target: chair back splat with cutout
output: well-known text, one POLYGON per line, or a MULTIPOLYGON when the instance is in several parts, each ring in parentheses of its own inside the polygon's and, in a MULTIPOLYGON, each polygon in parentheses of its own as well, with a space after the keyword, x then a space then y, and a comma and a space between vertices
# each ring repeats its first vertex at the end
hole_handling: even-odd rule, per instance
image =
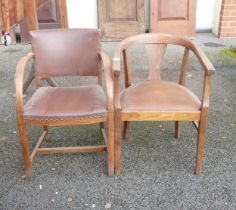
POLYGON ((115 130, 115 170, 116 176, 120 174, 121 135, 121 122, 125 122, 123 132, 125 138, 127 138, 129 131, 131 121, 175 121, 175 137, 178 138, 180 134, 180 121, 192 121, 197 128, 198 132, 197 154, 196 167, 196 173, 200 175, 202 168, 202 162, 205 139, 208 114, 210 85, 210 81, 211 75, 215 73, 214 67, 205 54, 195 43, 186 38, 165 34, 142 34, 133 36, 123 40, 117 47, 114 54, 113 63, 114 85, 115 130), (161 64, 168 45, 176 45, 184 47, 184 53, 179 76, 179 83, 170 82, 161 80, 160 69, 161 64), (133 46, 143 44, 144 45, 148 56, 149 72, 147 81, 132 85, 131 71, 128 56, 128 49, 133 46), (200 63, 204 71, 204 79, 202 99, 200 100, 194 93, 184 86, 189 62, 189 52, 193 52, 200 63), (120 91, 121 54, 124 58, 125 84, 125 90, 120 91))
POLYGON ((30 178, 32 171, 32 163, 36 154, 75 153, 80 152, 84 153, 91 152, 100 152, 107 151, 108 172, 109 176, 114 174, 114 119, 113 96, 113 84, 111 72, 111 67, 109 58, 105 53, 101 51, 101 42, 100 31, 93 29, 56 29, 52 30, 31 31, 32 43, 32 52, 19 60, 15 76, 16 96, 16 104, 17 118, 25 172, 25 176, 30 178), (53 126, 65 126, 93 124, 98 122, 104 139, 105 144, 94 146, 66 147, 42 148, 41 145, 45 139, 48 133, 48 127, 53 126), (78 87, 42 87, 42 79, 54 77, 61 77, 64 76, 94 76, 98 78, 98 84, 78 87), (31 98, 24 104, 23 101, 23 81, 26 64, 33 59, 37 89, 31 98), (26 127, 30 125, 42 126, 43 132, 32 152, 30 152, 26 127), (102 87, 102 75, 104 74, 106 89, 105 92, 102 87), (107 122, 107 133, 104 131, 104 122, 107 122))

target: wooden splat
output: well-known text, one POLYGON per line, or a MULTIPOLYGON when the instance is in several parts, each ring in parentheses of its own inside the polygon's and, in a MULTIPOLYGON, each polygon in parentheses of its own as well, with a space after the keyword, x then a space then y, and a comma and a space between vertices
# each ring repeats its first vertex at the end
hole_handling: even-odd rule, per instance
POLYGON ((185 48, 183 59, 180 73, 179 80, 179 84, 181 85, 185 85, 185 78, 189 63, 189 49, 187 48, 185 48))
POLYGON ((149 73, 148 80, 161 80, 160 71, 160 66, 167 48, 167 45, 165 44, 145 44, 145 48, 147 53, 148 59, 149 69, 149 73))

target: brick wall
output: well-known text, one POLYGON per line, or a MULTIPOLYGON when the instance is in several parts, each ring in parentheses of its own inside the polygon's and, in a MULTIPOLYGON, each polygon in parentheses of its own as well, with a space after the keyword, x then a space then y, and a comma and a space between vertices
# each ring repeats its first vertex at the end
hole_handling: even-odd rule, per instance
POLYGON ((218 34, 220 38, 236 38, 236 0, 222 0, 222 4, 221 9, 219 27, 219 34, 218 34))

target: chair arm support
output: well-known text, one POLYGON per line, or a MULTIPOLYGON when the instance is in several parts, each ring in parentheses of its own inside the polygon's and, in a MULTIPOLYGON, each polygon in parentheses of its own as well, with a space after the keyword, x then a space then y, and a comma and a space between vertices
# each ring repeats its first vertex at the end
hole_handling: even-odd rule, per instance
POLYGON ((120 69, 121 71, 120 64, 121 66, 121 61, 120 57, 114 57, 113 60, 113 71, 114 75, 115 75, 119 76, 120 74, 120 69))
POLYGON ((35 57, 33 53, 29 53, 29 54, 21 58, 17 65, 15 76, 15 89, 16 99, 16 103, 17 117, 18 115, 22 116, 23 114, 23 83, 25 67, 28 62, 35 57))
POLYGON ((203 92, 202 96, 201 109, 201 110, 209 107, 209 103, 210 89, 210 83, 211 75, 209 75, 206 73, 205 72, 204 83, 203 92))
POLYGON ((113 102, 114 96, 113 98, 114 93, 113 88, 113 81, 111 71, 111 65, 110 60, 108 56, 105 52, 99 52, 99 55, 102 61, 103 65, 104 72, 105 78, 106 87, 106 91, 108 102, 108 110, 114 110, 113 102))
POLYGON ((206 73, 208 74, 206 75, 211 75, 215 73, 215 69, 213 65, 206 55, 204 51, 195 44, 196 43, 191 42, 191 45, 192 43, 191 49, 194 53, 198 59, 206 73))
POLYGON ((120 78, 120 68, 121 62, 120 55, 115 55, 117 56, 113 58, 113 68, 114 84, 114 104, 115 110, 121 110, 120 97, 120 83, 119 85, 120 81, 119 82, 120 78))

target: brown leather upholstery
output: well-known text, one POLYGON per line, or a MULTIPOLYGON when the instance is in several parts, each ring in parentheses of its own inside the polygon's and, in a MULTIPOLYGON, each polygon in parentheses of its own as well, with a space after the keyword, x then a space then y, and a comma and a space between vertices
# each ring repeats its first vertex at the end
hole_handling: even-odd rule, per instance
POLYGON ((123 91, 121 95, 121 103, 122 111, 129 111, 133 110, 140 111, 193 111, 200 110, 201 103, 197 96, 190 91, 186 88, 177 84, 172 82, 160 81, 147 81, 131 86, 123 91))
POLYGON ((35 75, 38 77, 45 78, 57 76, 75 75, 86 76, 97 76, 100 72, 101 67, 100 66, 101 64, 98 53, 101 49, 100 38, 100 31, 95 29, 57 29, 53 30, 31 31, 32 45, 32 50, 35 55, 35 63, 34 61, 35 75))
POLYGON ((75 88, 70 88, 58 87, 54 88, 50 87, 42 87, 38 89, 27 103, 24 108, 25 109, 24 114, 24 119, 41 119, 45 120, 66 119, 82 119, 100 117, 107 117, 106 97, 101 87, 97 85, 92 86, 86 86, 75 88))

